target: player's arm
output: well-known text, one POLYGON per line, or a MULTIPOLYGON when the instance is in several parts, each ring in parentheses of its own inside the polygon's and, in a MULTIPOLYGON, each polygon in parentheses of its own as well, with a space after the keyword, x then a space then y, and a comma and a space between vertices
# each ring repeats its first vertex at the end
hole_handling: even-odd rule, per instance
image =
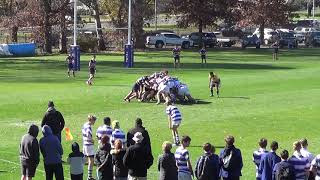
POLYGON ((194 175, 191 163, 190 159, 188 159, 188 163, 189 171, 190 171, 192 176, 194 176, 194 175))

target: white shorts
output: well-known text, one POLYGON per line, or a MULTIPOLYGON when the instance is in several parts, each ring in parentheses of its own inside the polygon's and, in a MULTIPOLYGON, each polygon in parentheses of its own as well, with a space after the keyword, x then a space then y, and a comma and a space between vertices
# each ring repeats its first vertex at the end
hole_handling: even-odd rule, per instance
POLYGON ((95 145, 90 145, 86 146, 83 146, 83 154, 88 157, 91 157, 95 155, 94 146, 95 145))

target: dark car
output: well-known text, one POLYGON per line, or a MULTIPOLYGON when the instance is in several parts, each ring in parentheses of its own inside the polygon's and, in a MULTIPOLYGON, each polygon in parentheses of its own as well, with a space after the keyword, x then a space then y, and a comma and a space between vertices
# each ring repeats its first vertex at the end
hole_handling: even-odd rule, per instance
POLYGON ((294 33, 290 32, 280 32, 278 33, 279 41, 279 46, 280 48, 287 47, 292 48, 290 47, 294 48, 297 48, 298 46, 298 42, 294 35, 294 33))
POLYGON ((320 31, 313 31, 315 32, 310 32, 306 34, 305 44, 307 47, 312 46, 317 47, 315 46, 320 46, 320 31))
MULTIPOLYGON (((214 33, 203 32, 202 35, 202 42, 207 48, 207 46, 210 47, 214 47, 217 43, 217 39, 214 33)), ((198 32, 194 32, 196 33, 192 33, 188 36, 189 38, 189 39, 193 41, 195 46, 199 46, 200 40, 200 33, 198 32)))
POLYGON ((258 48, 260 48, 261 42, 257 35, 255 34, 253 35, 246 36, 242 39, 241 43, 241 47, 244 48, 251 46, 258 48))

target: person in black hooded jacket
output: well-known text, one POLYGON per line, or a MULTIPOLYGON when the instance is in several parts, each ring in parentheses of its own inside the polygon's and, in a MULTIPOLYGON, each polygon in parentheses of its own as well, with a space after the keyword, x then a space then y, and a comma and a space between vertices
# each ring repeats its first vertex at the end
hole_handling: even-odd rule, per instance
POLYGON ((103 135, 101 139, 101 145, 97 151, 94 158, 94 161, 97 167, 97 172, 98 180, 112 180, 113 178, 113 172, 112 155, 110 154, 111 146, 109 142, 109 138, 107 135, 103 135))
POLYGON ((29 127, 28 133, 23 136, 20 145, 20 158, 22 174, 21 180, 31 180, 33 179, 31 178, 35 176, 36 169, 39 163, 40 157, 39 148, 39 144, 37 138, 37 137, 39 130, 38 126, 37 126, 33 124, 29 127))
POLYGON ((152 152, 151 147, 150 138, 148 132, 145 127, 144 128, 142 124, 142 120, 141 118, 137 118, 135 123, 135 127, 129 130, 127 134, 127 147, 128 147, 135 144, 136 142, 131 138, 133 138, 135 133, 137 132, 141 132, 143 137, 144 137, 143 142, 142 140, 141 144, 146 147, 147 151, 150 153, 152 152))
POLYGON ((42 128, 44 125, 48 125, 51 129, 53 134, 57 136, 60 142, 61 142, 61 132, 64 128, 65 124, 65 121, 61 113, 55 109, 53 101, 49 101, 48 106, 47 112, 46 113, 43 118, 41 125, 42 128))

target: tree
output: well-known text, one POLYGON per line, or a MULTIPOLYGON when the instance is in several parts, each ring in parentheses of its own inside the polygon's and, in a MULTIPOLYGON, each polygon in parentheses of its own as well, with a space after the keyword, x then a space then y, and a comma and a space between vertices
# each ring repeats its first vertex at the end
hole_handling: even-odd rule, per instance
MULTIPOLYGON (((213 24, 219 19, 227 19, 231 22, 232 17, 231 12, 232 12, 233 2, 237 2, 237 0, 172 0, 169 8, 173 14, 180 16, 180 18, 178 21, 178 25, 183 27, 187 27, 191 25, 197 26, 200 37, 201 42, 202 39, 202 32, 205 27, 213 24)), ((200 46, 203 44, 200 42, 200 46)))
MULTIPOLYGON (((135 48, 144 48, 145 46, 145 33, 143 29, 144 19, 149 17, 154 14, 153 13, 153 6, 154 0, 133 0, 132 3, 132 31, 135 48)), ((109 16, 113 25, 114 26, 118 28, 118 27, 122 27, 127 26, 128 14, 128 0, 102 0, 102 8, 109 16)))
POLYGON ((97 0, 80 0, 81 2, 94 11, 94 15, 93 15, 95 19, 96 24, 96 28, 98 41, 98 46, 99 50, 105 50, 106 48, 106 47, 102 30, 102 28, 100 16, 100 11, 99 4, 97 0))
POLYGON ((288 24, 290 19, 293 17, 292 11, 292 7, 284 0, 255 0, 251 1, 247 0, 243 1, 240 7, 242 15, 242 21, 243 21, 242 25, 257 25, 259 26, 260 38, 261 42, 264 42, 264 28, 267 27, 275 28, 275 27, 288 24))

